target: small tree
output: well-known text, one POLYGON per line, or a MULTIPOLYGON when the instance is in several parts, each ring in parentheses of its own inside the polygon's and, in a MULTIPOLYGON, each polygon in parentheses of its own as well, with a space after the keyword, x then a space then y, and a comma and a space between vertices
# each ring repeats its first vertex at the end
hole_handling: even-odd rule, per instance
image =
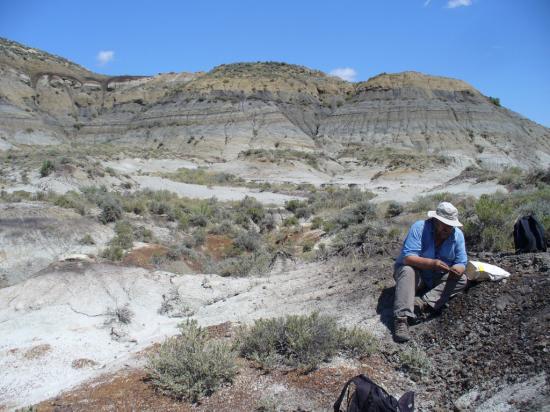
POLYGON ((499 107, 501 106, 500 101, 501 100, 497 97, 493 97, 489 96, 488 98, 490 102, 494 104, 494 105, 499 107))

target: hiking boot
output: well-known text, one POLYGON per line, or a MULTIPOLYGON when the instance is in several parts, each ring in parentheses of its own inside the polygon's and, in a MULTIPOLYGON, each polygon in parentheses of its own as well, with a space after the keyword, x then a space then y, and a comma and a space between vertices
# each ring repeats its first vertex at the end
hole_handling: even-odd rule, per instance
POLYGON ((406 342, 410 340, 410 335, 408 325, 408 321, 407 317, 394 317, 394 337, 395 341, 401 343, 406 342))
POLYGON ((429 305, 420 297, 416 296, 414 300, 414 312, 417 314, 422 314, 427 313, 431 309, 429 305))

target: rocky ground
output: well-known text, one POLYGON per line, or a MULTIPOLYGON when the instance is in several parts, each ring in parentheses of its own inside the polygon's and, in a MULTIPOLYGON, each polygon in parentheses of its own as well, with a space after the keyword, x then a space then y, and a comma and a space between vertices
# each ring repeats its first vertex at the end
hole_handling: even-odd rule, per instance
POLYGON ((493 255, 485 253, 478 256, 479 260, 499 265, 513 274, 509 279, 499 282, 485 282, 472 286, 466 293, 455 298, 449 308, 439 316, 414 328, 415 340, 429 356, 432 368, 425 382, 423 390, 433 394, 434 405, 449 409, 454 407, 459 410, 547 410, 550 406, 550 393, 547 379, 550 371, 550 302, 548 291, 550 284, 550 255, 546 253, 518 255, 493 255))

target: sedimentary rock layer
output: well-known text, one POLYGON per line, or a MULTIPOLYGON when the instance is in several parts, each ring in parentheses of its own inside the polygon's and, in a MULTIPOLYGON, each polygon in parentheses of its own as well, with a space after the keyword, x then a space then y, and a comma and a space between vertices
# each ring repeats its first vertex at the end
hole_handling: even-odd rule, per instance
POLYGON ((229 160, 236 158, 240 152, 252 148, 338 151, 352 144, 368 147, 392 147, 448 156, 463 163, 477 163, 488 166, 517 165, 524 167, 544 167, 550 164, 550 130, 504 108, 463 81, 408 72, 396 74, 382 74, 365 82, 350 83, 304 67, 278 63, 243 63, 220 66, 207 73, 168 73, 150 77, 128 76, 109 77, 95 74, 64 59, 5 40, 0 40, 0 150, 23 144, 56 144, 64 142, 95 143, 101 142, 142 147, 164 147, 207 159, 229 160))

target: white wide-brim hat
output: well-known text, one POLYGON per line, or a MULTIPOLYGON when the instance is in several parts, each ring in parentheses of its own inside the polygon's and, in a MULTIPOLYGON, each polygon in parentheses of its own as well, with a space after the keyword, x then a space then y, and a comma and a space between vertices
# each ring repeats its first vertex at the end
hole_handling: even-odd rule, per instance
POLYGON ((451 203, 447 202, 442 202, 438 205, 437 210, 428 212, 428 217, 437 219, 447 225, 455 227, 462 227, 463 225, 459 222, 458 217, 458 210, 451 203))

